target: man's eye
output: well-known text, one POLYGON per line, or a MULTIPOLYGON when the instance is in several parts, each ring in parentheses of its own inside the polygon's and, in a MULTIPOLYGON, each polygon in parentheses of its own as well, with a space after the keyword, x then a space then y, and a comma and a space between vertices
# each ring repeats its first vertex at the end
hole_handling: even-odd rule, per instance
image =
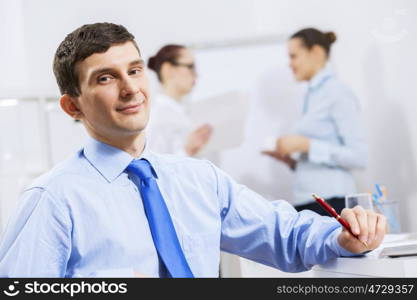
POLYGON ((104 83, 109 82, 112 78, 112 76, 107 75, 105 76, 101 76, 98 78, 98 82, 100 83, 104 83))
POLYGON ((133 69, 129 72, 131 76, 132 75, 136 75, 140 73, 141 73, 142 69, 138 68, 134 68, 136 69, 133 69))

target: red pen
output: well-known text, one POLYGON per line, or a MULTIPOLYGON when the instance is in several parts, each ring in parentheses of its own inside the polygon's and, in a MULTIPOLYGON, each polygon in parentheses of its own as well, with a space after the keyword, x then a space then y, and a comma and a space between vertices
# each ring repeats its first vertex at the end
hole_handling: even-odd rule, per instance
POLYGON ((325 202, 326 201, 322 198, 321 198, 315 194, 312 194, 313 198, 333 217, 353 236, 357 238, 365 247, 368 247, 367 243, 359 240, 358 236, 353 233, 350 226, 348 222, 339 215, 332 206, 325 202))

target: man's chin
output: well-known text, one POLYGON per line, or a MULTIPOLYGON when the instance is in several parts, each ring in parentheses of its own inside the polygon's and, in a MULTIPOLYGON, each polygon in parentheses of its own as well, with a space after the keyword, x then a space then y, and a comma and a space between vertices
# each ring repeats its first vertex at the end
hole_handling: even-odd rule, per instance
POLYGON ((140 119, 132 120, 134 119, 132 119, 127 122, 122 122, 118 124, 119 130, 124 132, 129 135, 132 134, 138 134, 145 130, 146 126, 147 128, 148 120, 140 119))
POLYGON ((146 127, 147 126, 138 126, 138 127, 131 128, 133 127, 125 128, 121 128, 121 130, 119 131, 121 135, 129 137, 131 136, 135 136, 139 135, 143 133, 146 127))

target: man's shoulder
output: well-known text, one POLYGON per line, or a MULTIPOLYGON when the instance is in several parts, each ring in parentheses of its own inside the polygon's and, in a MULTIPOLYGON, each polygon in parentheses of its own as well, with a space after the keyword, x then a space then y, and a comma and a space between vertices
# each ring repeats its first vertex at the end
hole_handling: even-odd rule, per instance
POLYGON ((151 163, 155 163, 155 167, 163 172, 167 172, 177 174, 189 175, 193 175, 214 176, 215 170, 215 166, 209 161, 205 159, 195 158, 185 156, 181 155, 171 154, 164 154, 152 152, 150 150, 150 156, 153 161, 151 163))
POLYGON ((159 166, 168 167, 166 168, 180 166, 184 167, 199 168, 211 168, 211 164, 208 160, 199 158, 195 158, 177 154, 173 154, 159 153, 153 151, 149 151, 150 156, 159 166))
POLYGON ((47 190, 52 188, 56 186, 66 185, 70 182, 72 178, 76 177, 80 177, 85 171, 86 166, 85 164, 86 160, 85 160, 81 149, 77 153, 62 161, 57 164, 51 169, 45 173, 36 178, 25 190, 36 188, 47 190))

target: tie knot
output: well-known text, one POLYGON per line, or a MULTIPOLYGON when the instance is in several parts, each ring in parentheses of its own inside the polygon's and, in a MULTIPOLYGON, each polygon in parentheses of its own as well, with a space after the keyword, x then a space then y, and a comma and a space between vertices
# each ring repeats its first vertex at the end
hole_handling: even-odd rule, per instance
POLYGON ((128 171, 132 172, 136 175, 141 179, 144 180, 142 179, 154 178, 154 175, 153 170, 151 165, 147 160, 143 159, 138 159, 140 160, 134 160, 128 165, 127 170, 128 171))

